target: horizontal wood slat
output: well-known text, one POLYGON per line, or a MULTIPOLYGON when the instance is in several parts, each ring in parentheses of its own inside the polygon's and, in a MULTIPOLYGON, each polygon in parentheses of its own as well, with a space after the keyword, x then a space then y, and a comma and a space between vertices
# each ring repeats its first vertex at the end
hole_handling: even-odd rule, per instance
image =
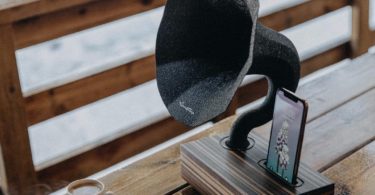
POLYGON ((302 158, 304 162, 314 162, 308 164, 313 168, 320 171, 323 171, 345 158, 360 148, 372 141, 375 137, 375 133, 373 125, 373 120, 375 116, 375 91, 374 89, 367 92, 347 103, 324 115, 317 120, 310 122, 306 129, 304 145, 302 152, 302 158))
MULTIPOLYGON (((375 170, 375 142, 372 142, 350 156, 343 160, 324 172, 324 176, 325 175, 331 179, 336 182, 336 186, 335 192, 338 194, 374 194, 375 170)), ((371 129, 374 131, 375 129, 371 129)))
MULTIPOLYGON (((79 80, 75 82, 27 97, 26 100, 28 119, 30 125, 40 122, 67 112, 82 106, 138 85, 151 80, 155 78, 155 56, 150 56, 125 65, 79 80)), ((348 44, 345 44, 302 62, 302 77, 319 69, 340 61, 346 58, 348 50, 348 44)), ((242 106, 262 97, 267 93, 267 82, 262 79, 241 88, 238 93, 239 99, 237 100, 238 106, 242 106)))
MULTIPOLYGON (((348 43, 343 45, 342 45, 327 51, 321 54, 306 60, 301 63, 301 76, 305 76, 318 70, 343 60, 347 58, 348 52, 348 43)), ((268 87, 267 80, 265 79, 261 79, 241 87, 238 92, 238 107, 244 106, 250 102, 258 99, 266 95, 268 87)))
MULTIPOLYGON (((119 67, 71 83, 36 94, 26 98, 28 118, 29 124, 31 125, 64 113, 122 91, 131 88, 155 78, 155 56, 150 56, 119 67)), ((348 55, 349 49, 349 44, 344 44, 319 55, 302 62, 302 66, 301 75, 304 76, 317 70, 345 59, 348 55)), ((263 79, 256 81, 250 85, 244 86, 239 90, 238 97, 239 95, 238 105, 242 106, 265 95, 267 91, 267 82, 263 79), (249 90, 253 93, 248 93, 249 90)))
POLYGON ((89 2, 94 0, 73 0, 75 1, 69 0, 2 0, 0 3, 0 23, 9 23, 27 18, 42 14, 59 10, 70 7, 75 6, 89 2))
POLYGON ((26 97, 26 107, 29 125, 34 124, 85 105, 114 94, 136 86, 143 83, 151 80, 155 78, 155 56, 150 56, 139 60, 137 60, 125 65, 120 66, 80 80, 30 96, 31 97, 26 97))
MULTIPOLYGON (((85 4, 55 12, 40 15, 19 21, 14 23, 16 47, 21 48, 45 41, 101 24, 117 19, 132 15, 137 13, 161 6, 165 4, 165 0, 106 0, 106 2, 100 1, 95 1, 85 4), (112 10, 109 12, 103 12, 103 10, 112 10)), ((265 25, 279 31, 296 25, 338 9, 348 5, 348 0, 312 0, 263 17, 259 20, 265 25)))
POLYGON ((349 0, 309 0, 304 3, 282 10, 264 17, 260 18, 260 22, 267 26, 272 28, 275 30, 280 31, 294 26, 315 18, 344 7, 349 5, 349 0))
POLYGON ((313 57, 309 58, 302 62, 301 69, 301 76, 305 76, 313 72, 323 68, 341 61, 349 57, 350 47, 349 43, 345 44, 341 45, 331 49, 313 57))
MULTIPOLYGON (((297 91, 297 95, 307 100, 309 104, 309 111, 307 117, 307 122, 315 120, 325 113, 327 113, 339 107, 357 96, 365 93, 371 89, 375 88, 375 69, 372 68, 374 59, 373 55, 365 55, 351 62, 345 63, 339 68, 330 71, 330 72, 323 75, 315 76, 312 81, 306 82, 302 81, 297 91), (350 78, 350 82, 348 82, 348 78, 350 78), (341 84, 345 82, 345 85, 341 84)), ((269 131, 258 132, 263 135, 264 138, 269 138, 269 131)), ((267 124, 267 128, 271 128, 271 123, 267 124)))
MULTIPOLYGON (((26 98, 29 124, 31 125, 88 104, 100 99, 114 94, 155 78, 153 72, 154 66, 151 62, 154 56, 150 56, 132 63, 124 65, 118 68, 100 73, 96 75, 73 82, 26 98), (138 81, 132 83, 133 79, 138 79, 138 81), (135 66, 136 68, 126 67, 128 66, 135 66), (84 96, 81 94, 87 94, 84 96)), ((341 0, 313 0, 306 3, 289 8, 284 11, 279 12, 266 16, 261 19, 270 27, 276 29, 281 30, 300 23, 311 18, 345 6, 348 2, 341 0), (309 18, 309 12, 302 12, 297 10, 303 9, 299 6, 313 6, 318 8, 311 11, 309 18), (287 21, 290 17, 295 18, 299 18, 295 21, 290 23, 285 23, 275 22, 271 23, 266 21, 277 21, 282 20, 287 21), (290 12, 291 15, 285 14, 290 12)), ((333 51, 329 51, 321 56, 317 56, 306 61, 309 65, 302 68, 302 75, 305 75, 327 65, 332 64, 344 58, 347 54, 343 46, 333 51)), ((258 98, 264 95, 264 81, 259 81, 259 87, 253 86, 259 89, 251 89, 257 91, 261 90, 261 93, 252 93, 253 97, 247 99, 255 100, 254 96, 258 98)), ((41 35, 39 33, 28 33, 33 34, 41 35)), ((29 26, 34 28, 35 24, 29 26)), ((243 102, 242 105, 249 102, 243 102)), ((21 37, 27 37, 26 35, 21 37)), ((244 96, 242 93, 240 96, 244 96)))
POLYGON ((181 124, 170 118, 169 118, 122 137, 84 153, 37 172, 37 174, 39 181, 52 187, 56 190, 65 186, 67 181, 71 181, 78 178, 83 178, 107 168, 112 165, 150 148, 156 145, 166 141, 191 129, 181 124))
POLYGON ((88 3, 54 12, 39 15, 19 21, 14 23, 15 33, 15 42, 16 48, 23 48, 38 43, 72 33, 92 27, 118 19, 133 15, 148 10, 159 7, 165 4, 166 0, 98 0, 94 1, 89 1, 88 3))

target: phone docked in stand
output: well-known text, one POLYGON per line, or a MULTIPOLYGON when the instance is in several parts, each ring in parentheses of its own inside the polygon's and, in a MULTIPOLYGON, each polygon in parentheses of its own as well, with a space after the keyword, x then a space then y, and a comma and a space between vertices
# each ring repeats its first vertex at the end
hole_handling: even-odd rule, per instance
POLYGON ((277 92, 276 97, 271 132, 266 164, 267 170, 287 183, 291 185, 296 185, 301 151, 304 134, 304 129, 306 121, 308 106, 305 101, 286 89, 279 89, 277 92))

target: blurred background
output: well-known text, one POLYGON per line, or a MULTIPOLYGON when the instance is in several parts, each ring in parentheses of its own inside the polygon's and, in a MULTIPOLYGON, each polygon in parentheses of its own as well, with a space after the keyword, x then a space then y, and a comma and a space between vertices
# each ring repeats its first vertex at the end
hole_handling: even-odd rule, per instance
MULTIPOLYGON (((33 162, 37 171, 46 170, 41 176, 65 182, 95 174, 103 174, 151 153, 154 147, 162 147, 173 142, 176 136, 186 133, 197 132, 210 126, 215 122, 223 118, 250 109, 248 104, 264 95, 266 89, 264 80, 257 76, 247 77, 243 84, 243 89, 237 93, 238 103, 230 107, 227 113, 203 126, 193 130, 180 124, 172 119, 160 99, 154 78, 154 56, 156 35, 164 8, 144 1, 140 10, 136 14, 123 18, 114 15, 88 28, 69 29, 60 36, 54 36, 36 44, 25 43, 17 49, 16 56, 23 96, 26 100, 26 107, 29 124, 28 128, 33 162), (61 167, 68 168, 71 173, 61 173, 61 167), (75 164, 84 163, 86 168, 75 164), (255 93, 249 94, 245 91, 251 90, 255 93)), ((353 51, 353 8, 346 1, 296 0, 260 0, 260 11, 261 21, 266 25, 279 31, 291 39, 296 46, 302 61, 302 75, 307 76, 317 71, 334 71, 335 66, 348 61, 350 57, 363 53, 353 51), (307 6, 303 5, 314 1, 318 3, 307 6)), ((370 0, 369 29, 375 29, 375 0, 370 0)), ((110 7, 102 7, 96 17, 107 16, 105 12, 112 13, 110 7)), ((89 15, 92 10, 81 7, 79 11, 85 21, 85 15, 89 15)), ((27 25, 37 25, 37 22, 19 24, 27 29, 27 25)), ((133 3, 136 10, 139 4, 133 3)), ((375 42, 369 42, 368 48, 375 42)), ((38 31, 30 32, 38 35, 38 31)))

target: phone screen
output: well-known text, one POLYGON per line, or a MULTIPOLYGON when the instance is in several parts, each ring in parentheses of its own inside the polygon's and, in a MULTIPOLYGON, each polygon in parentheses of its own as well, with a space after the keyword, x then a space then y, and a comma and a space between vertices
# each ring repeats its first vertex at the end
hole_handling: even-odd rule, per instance
POLYGON ((303 118, 307 116, 304 113, 305 107, 304 102, 297 100, 293 100, 283 94, 288 92, 286 92, 279 90, 276 96, 272 127, 266 166, 269 170, 283 178, 288 183, 292 184, 296 181, 295 170, 295 166, 299 164, 299 142, 302 142, 303 136, 303 132, 302 123, 304 123, 303 118))

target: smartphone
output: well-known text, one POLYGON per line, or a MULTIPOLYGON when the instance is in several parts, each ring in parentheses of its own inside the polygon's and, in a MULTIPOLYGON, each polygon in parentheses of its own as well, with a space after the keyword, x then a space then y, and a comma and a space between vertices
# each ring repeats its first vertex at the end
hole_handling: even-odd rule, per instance
POLYGON ((278 89, 276 96, 271 132, 266 165, 268 170, 292 186, 297 183, 297 179, 300 156, 304 134, 304 129, 306 121, 308 106, 306 102, 291 92, 285 89, 278 89))

